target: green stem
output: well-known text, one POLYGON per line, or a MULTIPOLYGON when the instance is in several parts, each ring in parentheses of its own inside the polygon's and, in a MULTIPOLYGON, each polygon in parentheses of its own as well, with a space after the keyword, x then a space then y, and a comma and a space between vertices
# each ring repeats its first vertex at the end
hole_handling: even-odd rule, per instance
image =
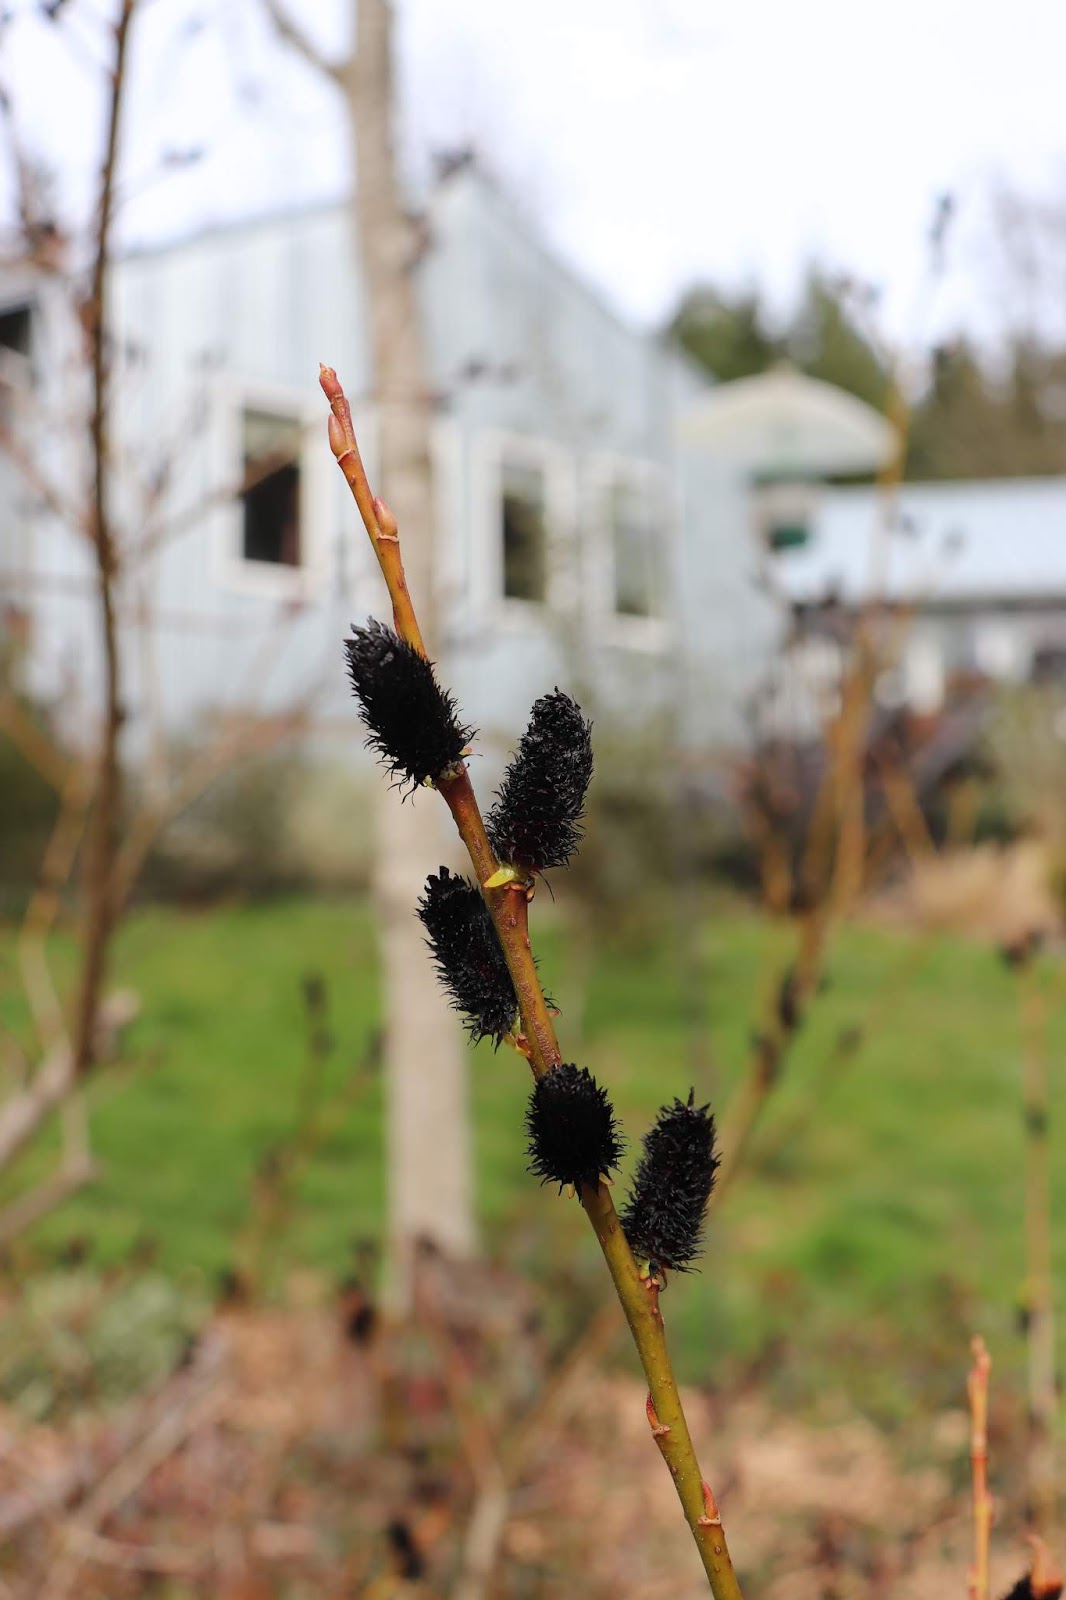
MULTIPOLYGON (((641 1278, 606 1184, 582 1187, 581 1203, 593 1227, 640 1358, 649 1390, 649 1416, 656 1442, 667 1464, 716 1600, 742 1600, 714 1497, 702 1476, 672 1369, 658 1297, 658 1281, 641 1278)), ((397 632, 425 655, 423 643, 405 580, 395 523, 382 501, 371 494, 355 439, 349 407, 334 370, 322 367, 320 382, 331 407, 329 442, 356 501, 388 586, 397 632)), ((482 891, 498 932, 518 998, 524 1039, 536 1077, 558 1065, 562 1058, 552 1019, 543 995, 528 936, 528 904, 524 892, 507 886, 482 891)), ((498 867, 465 767, 438 782, 482 886, 498 867)))

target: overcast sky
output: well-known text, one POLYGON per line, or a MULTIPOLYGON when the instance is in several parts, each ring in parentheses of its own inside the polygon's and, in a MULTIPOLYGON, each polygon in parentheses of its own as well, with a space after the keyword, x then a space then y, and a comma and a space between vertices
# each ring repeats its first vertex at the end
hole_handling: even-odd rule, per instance
MULTIPOLYGON (((700 277, 733 284, 758 277, 783 304, 811 258, 871 281, 883 291, 883 317, 893 336, 919 341, 958 319, 987 319, 987 193, 1000 180, 1046 196, 1066 192, 1066 118, 1062 85, 1066 46, 1066 4, 1058 0, 679 0, 398 0, 404 139, 412 164, 430 147, 473 141, 562 253, 635 318, 660 319, 686 284, 700 277), (947 189, 961 201, 950 270, 933 311, 917 309, 934 198, 947 189)), ((346 183, 346 146, 334 96, 270 41, 253 0, 146 0, 137 28, 127 137, 125 235, 134 240, 179 233, 232 215, 336 195, 346 183), (195 146, 207 152, 194 169, 152 183, 161 150, 195 146)), ((61 174, 64 203, 84 206, 100 125, 97 61, 107 0, 71 0, 60 28, 37 20, 32 0, 16 0, 0 53, 0 76, 15 100, 20 131, 61 174)), ((326 45, 341 41, 348 0, 290 1, 326 45)))

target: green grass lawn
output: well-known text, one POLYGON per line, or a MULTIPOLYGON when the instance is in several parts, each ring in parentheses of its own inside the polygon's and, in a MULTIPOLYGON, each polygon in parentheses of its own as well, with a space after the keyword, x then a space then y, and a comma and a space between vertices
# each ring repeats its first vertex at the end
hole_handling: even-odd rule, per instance
MULTIPOLYGON (((713 1216, 703 1274, 671 1283, 664 1306, 689 1378, 719 1369, 723 1357, 782 1365, 785 1348, 831 1351, 834 1368, 861 1371, 868 1401, 889 1406, 928 1380, 936 1352, 962 1372, 967 1330, 979 1327, 1015 1363, 1014 1306, 1022 1287, 1022 1140, 1019 1101, 1020 1052, 1014 982, 992 950, 956 939, 934 941, 867 1044, 808 1118, 796 1120, 840 1029, 859 1023, 913 946, 909 934, 859 928, 842 936, 829 961, 829 977, 764 1121, 767 1141, 796 1122, 796 1132, 752 1168, 713 1216)), ((118 936, 113 978, 138 990, 143 1012, 128 1037, 132 1063, 101 1072, 92 1091, 94 1142, 103 1176, 38 1228, 32 1244, 46 1256, 79 1237, 102 1263, 151 1246, 165 1271, 210 1285, 231 1260, 257 1161, 291 1129, 306 1048, 300 977, 319 972, 329 985, 333 1037, 330 1083, 338 1086, 365 1049, 379 1015, 373 926, 366 905, 292 900, 191 913, 159 908, 136 913, 118 936)), ((735 908, 707 913, 700 944, 702 1019, 693 1019, 691 962, 682 961, 675 930, 659 931, 647 949, 595 949, 556 920, 539 942, 546 985, 561 1001, 567 1052, 609 1084, 633 1143, 660 1102, 690 1086, 723 1105, 747 1048, 771 954, 787 951, 788 933, 735 908)), ((522 1133, 527 1073, 512 1053, 481 1048, 472 1054, 478 1202, 487 1244, 534 1270, 565 1262, 589 1285, 602 1270, 579 1208, 527 1177, 522 1133)), ((300 1208, 277 1256, 342 1274, 354 1239, 380 1234, 384 1203, 380 1085, 355 1102, 302 1181, 300 1208)), ((1066 1110, 1066 1019, 1058 1008, 1051 1021, 1052 1139, 1066 1110)), ((15 1030, 24 1029, 8 938, 0 944, 0 1013, 15 1030)), ((1056 1161, 1060 1290, 1066 1279, 1066 1161, 1056 1161)), ((20 1177, 45 1168, 44 1146, 27 1158, 20 1177)))

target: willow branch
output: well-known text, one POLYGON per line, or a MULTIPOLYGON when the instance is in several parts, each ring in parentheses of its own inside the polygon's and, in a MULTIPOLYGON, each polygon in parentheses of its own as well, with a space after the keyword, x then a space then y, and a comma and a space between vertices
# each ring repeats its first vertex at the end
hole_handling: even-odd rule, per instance
MULTIPOLYGON (((595 1232, 641 1361, 658 1424, 656 1440, 668 1466, 716 1600, 741 1600, 741 1592, 731 1562, 720 1515, 700 1471, 671 1364, 658 1297, 658 1281, 642 1279, 615 1210, 607 1185, 582 1185, 580 1201, 595 1232)), ((329 441, 358 507, 388 588, 397 632, 425 656, 424 645, 404 575, 397 526, 386 505, 372 494, 359 453, 347 401, 334 369, 322 367, 319 380, 330 406, 329 441)), ((522 1028, 534 1076, 539 1076, 560 1062, 561 1053, 530 948, 525 895, 509 887, 482 891, 496 927, 518 997, 522 1028)), ((438 783, 482 885, 497 866, 465 767, 456 777, 438 783)))

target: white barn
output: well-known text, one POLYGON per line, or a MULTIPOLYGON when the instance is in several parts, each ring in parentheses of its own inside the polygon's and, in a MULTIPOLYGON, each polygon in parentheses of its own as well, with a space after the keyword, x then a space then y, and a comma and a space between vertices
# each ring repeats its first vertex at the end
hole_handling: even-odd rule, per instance
MULTIPOLYGON (((442 576, 440 654, 466 714, 489 738, 512 739, 536 695, 557 682, 576 688, 602 720, 617 716, 636 729, 668 713, 692 746, 731 749, 745 738, 745 707, 783 631, 782 608, 759 584, 745 469, 693 438, 684 423, 709 387, 688 361, 656 335, 626 325, 552 254, 475 168, 463 167, 441 182, 431 198, 419 277, 436 407, 435 449, 442 576)), ((355 750, 339 645, 350 620, 386 610, 377 570, 327 442, 317 363, 335 365, 352 399, 372 479, 375 427, 350 209, 343 205, 236 224, 119 261, 113 306, 122 376, 116 387, 120 506, 129 564, 120 603, 128 666, 127 755, 135 760, 154 714, 169 739, 193 739, 204 723, 233 710, 274 712, 305 696, 321 731, 340 728, 355 750)), ((99 668, 89 551, 8 460, 0 476, 0 615, 18 641, 24 687, 65 710, 74 733, 94 705, 99 668)), ((0 282, 0 378, 13 430, 41 403, 61 410, 71 327, 65 284, 12 276, 0 282)), ((50 478, 72 450, 51 425, 23 437, 50 478)))
POLYGON ((1051 478, 904 484, 888 509, 871 488, 826 488, 812 500, 802 539, 779 553, 776 564, 780 586, 797 610, 801 632, 815 644, 834 611, 852 616, 874 596, 904 620, 897 663, 885 693, 926 713, 938 710, 950 694, 952 680, 978 677, 1005 683, 1066 683, 1066 478, 1051 478))

